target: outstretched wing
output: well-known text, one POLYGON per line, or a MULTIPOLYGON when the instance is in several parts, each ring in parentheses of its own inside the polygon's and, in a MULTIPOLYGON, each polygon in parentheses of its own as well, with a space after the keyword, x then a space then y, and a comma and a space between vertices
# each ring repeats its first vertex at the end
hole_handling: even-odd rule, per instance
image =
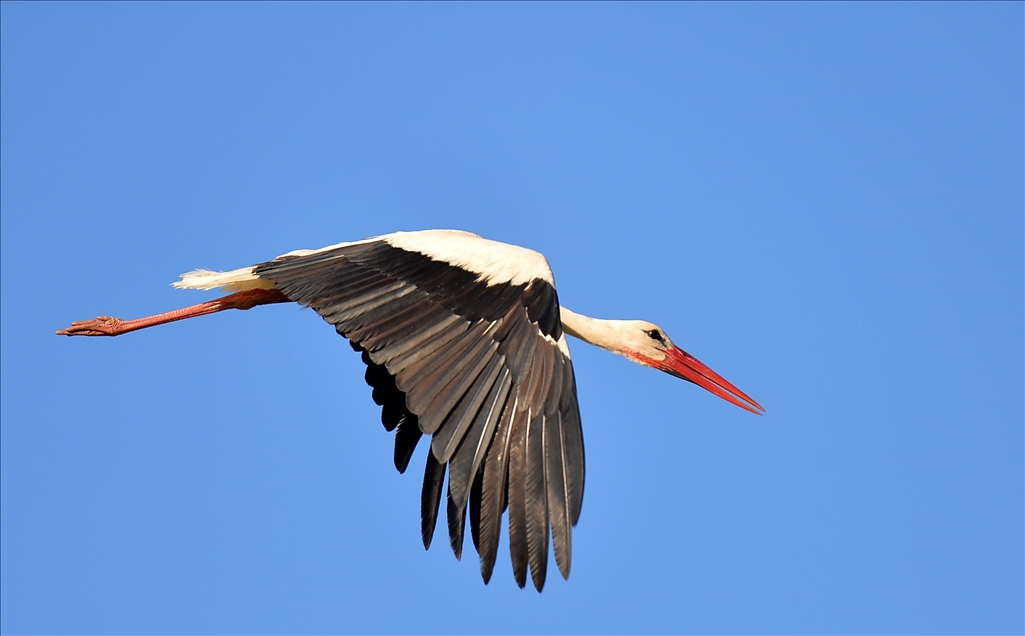
POLYGON ((252 272, 296 302, 313 308, 362 354, 375 402, 382 406, 384 428, 395 431, 395 465, 402 473, 423 433, 431 436, 422 494, 422 531, 425 548, 431 544, 447 471, 447 512, 450 543, 457 558, 461 557, 466 513, 469 507, 472 540, 480 556, 482 577, 489 582, 495 562, 503 512, 508 507, 510 552, 517 584, 524 587, 528 565, 535 588, 543 589, 551 535, 557 564, 564 578, 569 576, 571 556, 571 529, 579 519, 584 485, 584 453, 573 371, 549 268, 540 254, 462 233, 434 231, 392 235, 312 252, 294 253, 254 267, 252 272))

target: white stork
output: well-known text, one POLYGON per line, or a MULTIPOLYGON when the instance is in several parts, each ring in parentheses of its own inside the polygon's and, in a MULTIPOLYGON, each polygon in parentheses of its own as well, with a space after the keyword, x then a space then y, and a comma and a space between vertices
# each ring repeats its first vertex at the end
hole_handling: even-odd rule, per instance
POLYGON ((248 309, 261 304, 292 302, 311 307, 360 353, 387 431, 396 430, 394 463, 402 473, 423 433, 431 436, 421 500, 421 529, 425 549, 432 541, 447 469, 447 516, 450 544, 457 558, 461 556, 466 513, 469 506, 471 533, 485 583, 489 582, 495 562, 503 510, 508 509, 510 550, 515 579, 522 589, 528 567, 536 590, 541 591, 546 577, 549 529, 557 564, 564 579, 570 572, 572 530, 581 512, 585 469, 583 442, 574 378, 566 334, 689 381, 746 410, 760 414, 762 406, 674 344, 660 327, 646 321, 593 319, 560 307, 548 261, 536 251, 489 240, 463 231, 431 230, 397 233, 311 250, 294 251, 261 264, 225 272, 199 270, 184 274, 174 287, 235 292, 216 300, 154 316, 126 321, 108 316, 74 323, 58 335, 114 336, 152 326, 230 309, 248 309))

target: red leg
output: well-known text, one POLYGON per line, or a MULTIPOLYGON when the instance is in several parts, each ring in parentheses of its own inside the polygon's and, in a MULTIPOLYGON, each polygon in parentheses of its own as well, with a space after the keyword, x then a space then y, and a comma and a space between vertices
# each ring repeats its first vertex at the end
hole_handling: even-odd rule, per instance
POLYGON ((230 309, 247 310, 258 305, 291 302, 284 294, 277 290, 256 289, 239 292, 217 299, 196 305, 152 316, 126 321, 115 317, 103 316, 90 320, 73 322, 69 328, 57 331, 56 335, 107 336, 114 336, 149 327, 185 319, 214 313, 230 309))

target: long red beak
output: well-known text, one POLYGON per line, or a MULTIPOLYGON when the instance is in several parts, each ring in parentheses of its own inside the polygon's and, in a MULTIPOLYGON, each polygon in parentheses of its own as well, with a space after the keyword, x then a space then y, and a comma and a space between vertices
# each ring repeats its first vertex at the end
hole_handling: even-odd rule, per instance
POLYGON ((659 362, 653 362, 653 366, 682 379, 687 380, 736 405, 755 414, 761 415, 765 410, 761 405, 695 358, 676 346, 672 351, 668 351, 666 359, 659 362))

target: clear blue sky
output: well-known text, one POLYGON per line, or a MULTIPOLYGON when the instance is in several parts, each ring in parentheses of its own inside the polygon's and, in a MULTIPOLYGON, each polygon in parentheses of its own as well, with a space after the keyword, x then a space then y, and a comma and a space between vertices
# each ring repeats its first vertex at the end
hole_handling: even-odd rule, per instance
POLYGON ((4 2, 2 14, 2 627, 4 633, 390 632, 1019 633, 1023 630, 1023 386, 1023 137, 1023 4, 45 4, 4 2), (357 355, 313 313, 282 305, 223 314, 114 339, 58 339, 53 330, 101 314, 133 318, 211 298, 168 287, 184 270, 241 267, 290 251, 401 230, 454 227, 543 251, 553 266, 565 306, 598 317, 647 319, 768 408, 759 419, 691 385, 573 341, 588 460, 587 487, 569 582, 553 573, 543 594, 515 588, 503 538, 495 579, 484 587, 472 550, 458 563, 443 543, 424 553, 419 538, 420 447, 410 473, 398 475, 357 355))

